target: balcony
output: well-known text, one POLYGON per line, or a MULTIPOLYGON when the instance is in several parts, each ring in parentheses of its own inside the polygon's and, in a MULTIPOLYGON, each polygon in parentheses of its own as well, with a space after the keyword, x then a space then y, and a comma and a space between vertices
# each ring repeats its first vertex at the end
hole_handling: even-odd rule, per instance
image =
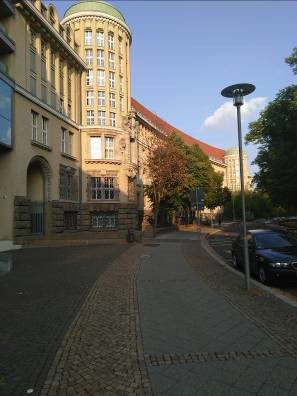
POLYGON ((14 13, 14 9, 11 0, 1 0, 0 3, 0 16, 3 17, 8 17, 13 15, 14 13))
POLYGON ((15 51, 15 42, 11 39, 10 39, 4 26, 0 23, 0 54, 5 54, 10 53, 15 51))

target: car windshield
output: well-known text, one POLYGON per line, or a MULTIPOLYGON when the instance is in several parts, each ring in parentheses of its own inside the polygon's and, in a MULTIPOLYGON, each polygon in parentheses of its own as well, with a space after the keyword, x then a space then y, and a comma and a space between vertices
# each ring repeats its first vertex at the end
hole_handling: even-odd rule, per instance
POLYGON ((257 250, 258 249, 265 249, 282 248, 286 247, 295 246, 297 245, 297 241, 287 236, 276 233, 265 233, 261 234, 255 235, 255 241, 257 250))

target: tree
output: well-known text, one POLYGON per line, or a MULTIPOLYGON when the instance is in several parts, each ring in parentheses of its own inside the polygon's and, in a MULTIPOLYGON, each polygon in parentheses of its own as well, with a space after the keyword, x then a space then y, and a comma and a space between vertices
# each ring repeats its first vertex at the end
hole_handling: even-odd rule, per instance
POLYGON ((157 146, 151 152, 147 159, 146 167, 150 181, 149 185, 145 186, 145 193, 150 199, 153 205, 154 217, 154 229, 156 229, 160 203, 161 201, 170 196, 179 195, 188 184, 187 162, 185 156, 178 146, 175 143, 174 139, 168 137, 167 139, 161 140, 157 146))
POLYGON ((260 191, 267 192, 275 205, 282 206, 289 210, 297 210, 297 185, 296 181, 297 167, 297 86, 293 85, 281 90, 274 101, 270 102, 266 108, 261 112, 258 120, 249 124, 249 131, 245 138, 247 143, 252 142, 259 145, 259 151, 254 163, 259 166, 259 170, 254 177, 257 187, 260 191))
POLYGON ((285 60, 286 64, 287 62, 293 70, 294 75, 295 74, 297 74, 297 46, 295 49, 294 47, 292 54, 288 57, 285 60))
POLYGON ((184 204, 189 203, 188 198, 189 192, 194 190, 197 188, 202 188, 205 193, 205 204, 209 209, 213 209, 222 204, 225 198, 224 195, 226 192, 222 187, 223 177, 223 173, 216 172, 212 166, 207 156, 202 151, 198 145, 187 145, 182 141, 180 137, 172 133, 171 138, 173 139, 184 154, 187 160, 188 184, 183 191, 182 197, 181 197, 184 204))

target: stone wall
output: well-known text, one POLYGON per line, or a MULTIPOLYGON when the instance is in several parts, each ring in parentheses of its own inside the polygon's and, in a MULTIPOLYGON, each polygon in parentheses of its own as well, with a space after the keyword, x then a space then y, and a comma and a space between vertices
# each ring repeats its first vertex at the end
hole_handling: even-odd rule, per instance
POLYGON ((14 205, 14 238, 17 239, 30 236, 31 234, 30 208, 30 199, 27 198, 22 196, 15 196, 14 205))

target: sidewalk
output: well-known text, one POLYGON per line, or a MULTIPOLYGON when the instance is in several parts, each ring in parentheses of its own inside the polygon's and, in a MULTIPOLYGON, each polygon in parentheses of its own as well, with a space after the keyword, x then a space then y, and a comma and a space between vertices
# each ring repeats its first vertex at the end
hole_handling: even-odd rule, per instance
POLYGON ((242 279, 219 265, 205 253, 199 242, 199 234, 192 232, 187 233, 177 232, 160 237, 154 241, 159 245, 150 247, 147 255, 142 258, 140 272, 137 279, 137 288, 144 357, 154 394, 159 395, 286 395, 297 395, 297 380, 296 309, 289 306, 260 289, 254 288, 247 294, 243 288, 242 279))

